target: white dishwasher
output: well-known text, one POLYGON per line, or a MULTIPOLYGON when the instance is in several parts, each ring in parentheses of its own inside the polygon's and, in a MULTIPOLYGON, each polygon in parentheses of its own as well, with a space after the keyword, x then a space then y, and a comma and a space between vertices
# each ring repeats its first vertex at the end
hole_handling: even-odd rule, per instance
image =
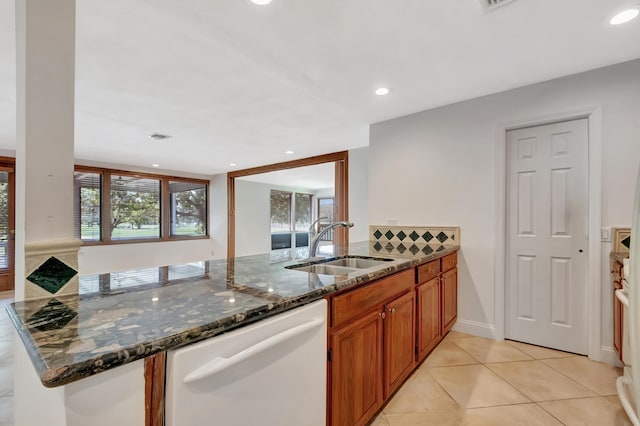
POLYGON ((242 328, 169 353, 167 359, 166 426, 243 426, 259 424, 265 426, 324 426, 326 422, 326 401, 327 305, 324 299, 242 328))

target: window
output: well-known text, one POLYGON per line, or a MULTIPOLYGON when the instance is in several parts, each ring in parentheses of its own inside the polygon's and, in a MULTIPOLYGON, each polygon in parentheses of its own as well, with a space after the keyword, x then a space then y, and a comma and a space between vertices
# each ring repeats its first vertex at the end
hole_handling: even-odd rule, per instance
POLYGON ((295 230, 300 231, 307 232, 309 227, 310 227, 312 214, 312 194, 296 193, 295 196, 295 230))
POLYGON ((272 250, 296 247, 304 247, 308 245, 308 229, 311 223, 312 213, 312 195, 303 193, 294 193, 276 190, 271 190, 270 194, 271 224, 271 246, 272 250))
POLYGON ((135 241, 165 241, 173 239, 200 238, 208 236, 208 182, 197 180, 163 176, 142 174, 78 166, 74 175, 74 216, 76 237, 87 243, 113 243, 135 241))
POLYGON ((292 231, 291 220, 291 205, 292 193, 274 190, 271 190, 270 195, 271 225, 271 233, 279 233, 286 232, 288 233, 292 231))
POLYGON ((207 201, 207 185, 202 183, 174 181, 169 181, 169 188, 171 208, 171 236, 202 236, 206 235, 207 201))
POLYGON ((160 180, 111 174, 110 207, 111 212, 110 223, 110 234, 112 240, 160 238, 160 180))
POLYGON ((76 172, 74 176, 74 188, 75 236, 84 241, 101 241, 101 213, 100 209, 101 201, 101 176, 99 173, 85 172, 76 172))

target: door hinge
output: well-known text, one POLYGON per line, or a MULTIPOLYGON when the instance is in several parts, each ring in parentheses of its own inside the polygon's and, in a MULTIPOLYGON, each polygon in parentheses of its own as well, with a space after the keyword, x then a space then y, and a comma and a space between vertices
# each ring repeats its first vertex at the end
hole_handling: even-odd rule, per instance
POLYGON ((328 350, 327 353, 327 359, 330 363, 332 360, 332 350, 328 350))

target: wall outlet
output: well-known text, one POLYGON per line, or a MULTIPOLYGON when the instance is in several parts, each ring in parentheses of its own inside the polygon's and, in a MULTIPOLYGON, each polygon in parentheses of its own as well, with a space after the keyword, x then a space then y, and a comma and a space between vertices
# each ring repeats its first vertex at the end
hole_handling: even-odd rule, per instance
POLYGON ((397 225, 398 222, 397 219, 388 219, 387 222, 388 225, 392 226, 397 225))
POLYGON ((602 227, 601 230, 601 241, 604 242, 611 242, 611 227, 602 227))

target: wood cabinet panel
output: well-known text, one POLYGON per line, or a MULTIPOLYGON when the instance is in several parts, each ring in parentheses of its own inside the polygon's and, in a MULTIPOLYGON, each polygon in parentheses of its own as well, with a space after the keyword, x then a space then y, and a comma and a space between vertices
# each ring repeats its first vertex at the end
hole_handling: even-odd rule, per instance
POLYGON ((331 371, 332 394, 331 399, 331 425, 336 426, 353 426, 366 424, 379 408, 382 402, 382 383, 381 379, 382 361, 382 335, 383 321, 380 310, 368 314, 359 320, 333 333, 331 339, 331 348, 332 352, 331 371))
POLYGON ((441 271, 444 272, 456 267, 457 263, 457 253, 453 253, 442 258, 442 264, 441 271))
POLYGON ((417 274, 416 283, 421 284, 431 280, 436 277, 440 274, 440 260, 436 260, 424 264, 417 267, 417 274))
POLYGON ((333 326, 338 326, 357 318, 367 312, 391 300, 395 297, 408 291, 414 287, 414 269, 409 269, 384 279, 335 297, 332 304, 332 322, 333 326))
POLYGON ((446 334, 451 328, 457 318, 457 267, 442 274, 441 278, 442 292, 442 320, 443 334, 446 334))
POLYGON ((620 360, 622 361, 623 331, 623 306, 619 299, 615 295, 615 291, 623 288, 622 282, 623 264, 615 260, 612 265, 612 272, 611 270, 613 285, 613 289, 614 293, 613 298, 613 318, 614 322, 613 339, 614 347, 620 360))
POLYGON ((385 306, 384 331, 384 384, 385 388, 384 397, 386 398, 400 386, 412 371, 415 364, 415 292, 411 292, 396 299, 385 306))
POLYGON ((416 291, 417 295, 417 339, 416 343, 417 347, 417 361, 419 362, 426 357, 433 348, 439 343, 442 338, 442 330, 440 321, 441 317, 440 301, 441 299, 441 292, 440 279, 437 277, 430 281, 419 286, 416 291))

